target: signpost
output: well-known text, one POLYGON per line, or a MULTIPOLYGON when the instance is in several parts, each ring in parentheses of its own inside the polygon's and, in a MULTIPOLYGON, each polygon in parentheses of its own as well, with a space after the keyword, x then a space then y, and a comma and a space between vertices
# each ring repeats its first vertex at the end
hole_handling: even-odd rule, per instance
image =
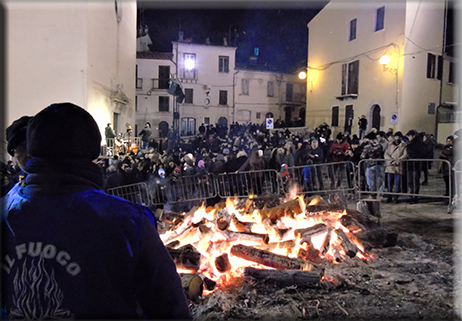
POLYGON ((397 125, 398 123, 398 113, 391 113, 391 124, 393 125, 397 125))
POLYGON ((274 127, 274 123, 273 118, 266 118, 266 128, 269 129, 273 129, 274 127))

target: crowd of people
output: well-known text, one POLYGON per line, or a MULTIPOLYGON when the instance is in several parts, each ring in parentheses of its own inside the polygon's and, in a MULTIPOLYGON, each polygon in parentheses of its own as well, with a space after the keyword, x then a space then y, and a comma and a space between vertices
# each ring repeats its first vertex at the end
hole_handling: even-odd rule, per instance
MULTIPOLYGON (((433 136, 411 129, 406 134, 390 129, 386 132, 373 129, 362 137, 345 132, 334 135, 326 123, 302 133, 293 133, 287 127, 270 132, 262 125, 233 123, 229 130, 209 125, 200 130, 200 134, 185 141, 170 132, 168 138, 151 139, 151 126, 147 122, 141 133, 143 145, 137 150, 128 148, 110 158, 101 157, 101 134, 92 116, 83 109, 70 103, 52 104, 33 117, 25 116, 12 123, 6 130, 7 150, 14 160, 2 165, 3 182, 2 189, 2 251, 6 258, 3 270, 2 313, 19 318, 110 318, 191 319, 187 303, 175 265, 159 238, 152 209, 103 193, 111 188, 143 182, 151 186, 160 180, 173 181, 186 176, 194 177, 209 174, 258 172, 269 168, 277 171, 282 181, 289 182, 294 168, 302 168, 303 181, 309 179, 311 190, 323 191, 325 176, 317 167, 327 163, 330 189, 340 188, 345 173, 349 185, 353 182, 350 175, 358 171, 363 174, 357 183, 362 190, 379 194, 385 190, 394 192, 386 201, 397 201, 399 192, 412 194, 411 202, 417 202, 420 185, 428 184, 428 172, 435 158, 443 159, 440 170, 444 178, 447 197, 455 190, 450 185, 453 166, 457 160, 455 150, 460 150, 460 130, 447 137, 446 144, 438 146, 433 136), (49 288, 40 289, 39 275, 33 271, 43 271, 53 284, 57 292, 52 294, 49 288), (47 298, 53 295, 59 296, 58 305, 50 310, 47 298), (20 294, 34 299, 34 307, 19 299, 20 294), (70 133, 64 141, 60 135, 63 131, 70 133), (25 286, 36 283, 37 289, 25 286)), ((127 128, 127 134, 132 135, 131 128, 127 128)), ((106 128, 107 139, 111 132, 106 128)))

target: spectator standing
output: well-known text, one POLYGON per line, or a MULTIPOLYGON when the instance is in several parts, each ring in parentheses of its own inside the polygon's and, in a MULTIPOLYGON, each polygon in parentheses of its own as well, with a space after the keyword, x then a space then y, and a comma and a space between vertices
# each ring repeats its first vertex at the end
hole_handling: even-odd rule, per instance
POLYGON ((454 180, 454 176, 452 173, 452 167, 454 166, 453 157, 453 148, 454 136, 451 135, 447 137, 446 142, 440 155, 440 158, 448 161, 451 164, 449 165, 445 162, 442 163, 442 169, 443 177, 445 184, 445 196, 453 196, 455 191, 454 190, 455 184, 454 180), (451 185, 450 183, 450 176, 451 178, 451 185), (451 186, 451 193, 449 192, 451 186))
POLYGON ((359 130, 359 137, 360 141, 362 139, 364 134, 367 129, 367 125, 368 123, 366 118, 365 115, 361 115, 358 122, 359 130))
POLYGON ((140 131, 139 136, 141 136, 142 144, 142 149, 147 149, 151 140, 152 132, 151 128, 151 124, 148 122, 147 121, 143 129, 140 131))
MULTIPOLYGON (((412 129, 405 135, 409 138, 409 143, 407 146, 407 153, 409 161, 407 161, 406 167, 408 190, 409 194, 419 194, 420 188, 421 165, 422 161, 413 161, 413 159, 423 159, 425 147, 420 136, 417 131, 412 129)), ((416 195, 412 195, 410 203, 418 203, 418 198, 416 195)))
POLYGON ((2 254, 11 258, 6 268, 2 269, 2 302, 8 316, 26 319, 33 315, 37 319, 50 318, 100 319, 191 319, 179 276, 174 263, 159 237, 152 211, 147 208, 104 193, 101 188, 103 182, 101 171, 93 161, 100 153, 101 134, 93 117, 85 110, 70 103, 52 104, 40 112, 30 121, 27 131, 27 150, 32 157, 26 164, 27 177, 26 184, 13 198, 7 209, 9 228, 2 222, 2 254), (34 287, 18 287, 17 281, 20 274, 26 284, 34 284, 34 287), (49 298, 54 295, 59 299, 55 308, 50 310, 49 298), (53 286, 39 280, 44 275, 48 276, 53 286), (20 295, 26 295, 30 300, 15 300, 20 295), (67 133, 66 140, 61 139, 63 131, 67 133), (27 303, 34 302, 33 307, 27 303), (28 273, 32 271, 43 273, 28 273))
MULTIPOLYGON (((401 192, 402 179, 403 169, 403 162, 407 157, 406 147, 406 143, 402 141, 403 134, 398 130, 393 136, 393 140, 389 143, 387 149, 384 154, 384 158, 386 162, 386 167, 385 171, 388 177, 388 192, 393 193, 397 193, 401 192)), ((390 193, 387 198, 387 203, 390 203, 392 200, 396 203, 398 199, 398 195, 393 196, 390 193)))
POLYGON ((113 147, 114 145, 114 140, 116 136, 116 135, 111 127, 111 123, 108 123, 105 129, 106 143, 108 148, 109 147, 113 147))
MULTIPOLYGON (((346 156, 346 152, 350 147, 349 142, 344 141, 344 137, 342 133, 338 133, 335 141, 331 146, 329 151, 330 155, 331 162, 336 163, 340 163, 345 161, 346 156)), ((328 171, 331 181, 331 189, 339 188, 341 186, 342 178, 343 178, 344 164, 334 164, 328 167, 329 171, 328 171), (335 179, 335 175, 337 175, 337 179, 335 179)))
MULTIPOLYGON (((324 153, 322 149, 319 145, 318 139, 312 139, 311 142, 311 149, 307 153, 307 161, 304 163, 307 164, 309 162, 314 165, 319 165, 323 163, 324 157, 324 153)), ((322 167, 318 166, 310 166, 310 171, 311 187, 313 191, 316 183, 316 179, 320 190, 324 190, 323 179, 322 167)))
MULTIPOLYGON (((381 169, 378 169, 378 160, 382 158, 383 152, 382 147, 379 142, 375 133, 371 132, 364 137, 367 142, 361 154, 361 159, 366 159, 366 181, 370 192, 378 192, 379 188, 383 183, 382 178, 379 174, 381 169)), ((376 195, 371 193, 372 197, 376 197, 376 195)))

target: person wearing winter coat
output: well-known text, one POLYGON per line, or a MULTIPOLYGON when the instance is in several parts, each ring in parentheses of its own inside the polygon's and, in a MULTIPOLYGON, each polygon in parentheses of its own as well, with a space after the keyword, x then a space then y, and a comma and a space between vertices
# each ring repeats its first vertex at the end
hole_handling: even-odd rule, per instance
MULTIPOLYGON (((386 162, 386 166, 385 171, 388 177, 388 192, 395 193, 400 193, 401 191, 402 179, 403 171, 403 161, 407 158, 406 143, 402 141, 403 134, 398 130, 392 137, 384 154, 384 158, 386 162)), ((398 199, 398 195, 393 196, 390 193, 387 198, 387 203, 389 203, 393 200, 395 203, 398 199)))
POLYGON ((442 162, 442 169, 443 177, 445 184, 445 196, 453 196, 455 192, 455 187, 454 176, 452 172, 452 168, 454 164, 453 160, 454 160, 453 146, 454 136, 451 135, 447 137, 446 142, 440 155, 440 159, 447 160, 450 164, 449 166, 446 162, 442 162), (452 179, 449 185, 450 175, 452 179), (450 190, 450 186, 451 184, 451 192, 450 190))
POLYGON ((192 319, 176 266, 159 236, 153 213, 146 207, 105 193, 102 189, 103 180, 101 171, 94 162, 100 153, 101 135, 96 121, 86 110, 71 103, 59 103, 48 106, 30 120, 27 130, 27 150, 32 157, 26 164, 26 186, 19 189, 6 207, 8 214, 7 219, 1 223, 2 235, 1 247, 4 264, 2 271, 2 305, 8 319, 127 319, 192 319), (62 139, 62 132, 66 132, 66 139, 62 139))
MULTIPOLYGON (((366 181, 370 192, 375 192, 379 191, 383 184, 382 176, 380 174, 381 170, 377 166, 382 166, 378 160, 383 158, 383 150, 382 146, 377 139, 375 132, 371 132, 364 137, 367 142, 361 154, 361 159, 366 159, 366 181)), ((374 197, 376 195, 371 195, 374 197)))
POLYGON ((340 188, 343 177, 343 173, 345 170, 345 166, 340 162, 344 162, 346 158, 346 152, 350 146, 344 139, 343 133, 338 133, 335 142, 333 142, 329 150, 330 158, 329 156, 330 162, 337 163, 341 164, 333 164, 328 167, 328 172, 331 182, 331 189, 340 188), (335 179, 336 174, 337 178, 335 179))
MULTIPOLYGON (((409 140, 407 147, 407 153, 409 161, 405 162, 406 166, 405 170, 407 174, 408 193, 413 194, 419 194, 420 188, 421 169, 421 165, 422 161, 413 161, 413 159, 422 159, 424 156, 425 147, 421 137, 416 130, 410 130, 406 135, 409 140)), ((413 203, 417 203, 419 198, 415 195, 412 195, 410 202, 413 203)))

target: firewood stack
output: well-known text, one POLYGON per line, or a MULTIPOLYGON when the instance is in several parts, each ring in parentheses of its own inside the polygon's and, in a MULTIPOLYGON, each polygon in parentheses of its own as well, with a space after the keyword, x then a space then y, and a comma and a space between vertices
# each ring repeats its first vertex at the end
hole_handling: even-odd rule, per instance
POLYGON ((318 196, 307 199, 298 196, 294 199, 286 200, 274 198, 252 198, 237 200, 229 199, 212 207, 196 207, 187 213, 164 212, 160 215, 159 230, 161 238, 175 262, 182 278, 186 296, 194 302, 206 291, 212 291, 217 288, 225 289, 238 279, 253 279, 271 281, 281 284, 316 287, 320 285, 326 264, 338 264, 346 261, 357 260, 369 261, 372 257, 369 252, 372 248, 390 245, 397 240, 395 236, 384 231, 377 222, 377 218, 354 210, 344 209, 337 204, 328 202, 318 196))

